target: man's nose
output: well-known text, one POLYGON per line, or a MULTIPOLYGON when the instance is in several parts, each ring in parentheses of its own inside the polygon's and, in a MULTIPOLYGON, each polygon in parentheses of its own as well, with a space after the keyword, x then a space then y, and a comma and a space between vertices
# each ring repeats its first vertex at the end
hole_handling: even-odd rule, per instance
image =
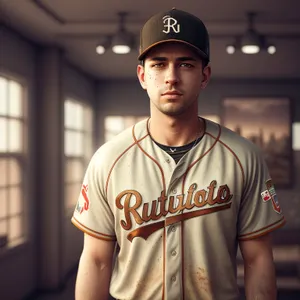
POLYGON ((178 74, 178 72, 175 66, 173 65, 169 65, 168 69, 167 70, 165 80, 166 84, 170 84, 172 85, 178 83, 179 79, 178 74))

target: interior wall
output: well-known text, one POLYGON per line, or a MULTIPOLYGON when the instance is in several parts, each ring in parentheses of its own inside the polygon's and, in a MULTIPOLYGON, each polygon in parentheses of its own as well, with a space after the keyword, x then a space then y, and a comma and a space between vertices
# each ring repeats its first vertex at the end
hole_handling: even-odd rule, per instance
MULTIPOLYGON (((94 107, 96 100, 96 82, 91 78, 83 73, 72 65, 65 63, 63 70, 63 93, 65 98, 70 97, 75 99, 80 100, 94 107)), ((65 212, 64 216, 63 225, 63 266, 64 274, 67 275, 71 272, 77 264, 82 250, 83 242, 83 233, 74 226, 70 221, 72 216, 71 212, 65 212)), ((80 187, 78 187, 78 194, 80 191, 80 187)))
MULTIPOLYGON (((58 49, 52 49, 42 48, 27 40, 14 31, 4 26, 0 26, 0 72, 25 80, 28 88, 29 113, 28 117, 29 129, 29 171, 28 178, 30 179, 28 201, 25 208, 28 212, 28 231, 30 235, 30 241, 22 246, 0 254, 0 281, 1 299, 19 300, 28 295, 33 294, 35 290, 51 289, 51 284, 44 286, 38 280, 39 276, 62 285, 65 278, 77 265, 82 248, 83 240, 83 234, 70 223, 71 215, 62 211, 52 217, 52 222, 59 222, 61 230, 53 230, 53 226, 46 226, 47 232, 41 232, 40 222, 45 218, 49 219, 49 212, 40 210, 41 206, 39 201, 48 197, 44 198, 39 186, 46 186, 50 184, 44 180, 48 164, 59 179, 63 176, 63 164, 50 153, 41 153, 43 148, 41 144, 44 137, 40 136, 43 124, 38 121, 45 119, 48 124, 48 128, 52 129, 51 136, 55 138, 49 151, 51 152, 63 149, 61 137, 63 133, 63 104, 55 104, 59 101, 63 102, 66 97, 71 97, 89 104, 93 107, 95 106, 96 85, 93 79, 68 63, 58 49), (44 242, 37 239, 44 236, 54 240, 56 249, 46 254, 42 252, 44 242), (47 260, 47 266, 62 264, 54 273, 51 268, 44 268, 40 274, 39 262, 47 260), (57 71, 55 70, 47 77, 47 70, 54 69, 53 62, 55 62, 57 71), (43 165, 43 169, 37 166, 37 158, 43 165), (42 99, 49 92, 50 96, 42 99), (37 177, 39 184, 35 184, 37 177), (57 120, 59 125, 53 123, 57 120)), ((64 201, 63 196, 58 199, 52 199, 53 204, 64 201)), ((54 204, 62 209, 64 205, 54 204)))
MULTIPOLYGON (((222 101, 225 97, 242 96, 280 96, 289 97, 292 102, 292 117, 294 122, 300 122, 300 88, 299 90, 300 80, 272 80, 268 81, 256 80, 216 80, 212 79, 205 91, 199 96, 199 115, 215 115, 222 116, 222 101)), ((105 115, 135 115, 139 116, 149 115, 149 100, 146 92, 142 89, 137 80, 130 81, 103 81, 98 83, 98 111, 101 116, 97 125, 103 129, 103 119, 105 115)), ((300 210, 300 200, 299 196, 300 188, 300 151, 294 151, 293 155, 294 159, 294 184, 293 188, 285 189, 277 189, 282 209, 287 219, 287 223, 284 229, 300 229, 300 216, 294 214, 295 210, 300 210)), ((100 146, 104 142, 102 134, 98 142, 100 146)))
MULTIPOLYGON (((28 213, 27 223, 29 235, 29 240, 26 244, 4 252, 0 252, 0 283, 1 299, 17 300, 31 291, 35 288, 36 280, 36 240, 35 227, 36 223, 35 196, 35 184, 34 180, 28 180, 28 194, 26 198, 26 204, 25 209, 28 213)), ((35 177, 35 146, 34 133, 36 124, 34 119, 36 96, 35 90, 36 84, 35 76, 36 76, 35 64, 36 52, 36 47, 26 40, 13 32, 6 27, 0 25, 0 74, 2 73, 10 75, 25 82, 28 87, 28 98, 29 110, 28 114, 29 138, 29 148, 28 177, 26 177, 31 179, 35 177)))

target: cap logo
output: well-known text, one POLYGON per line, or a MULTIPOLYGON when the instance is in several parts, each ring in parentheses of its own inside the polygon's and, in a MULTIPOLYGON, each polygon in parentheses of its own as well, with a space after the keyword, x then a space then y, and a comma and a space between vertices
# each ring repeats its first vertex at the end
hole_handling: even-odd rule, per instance
POLYGON ((172 29, 174 31, 172 32, 179 33, 180 31, 180 25, 176 19, 168 15, 167 15, 163 17, 164 28, 166 28, 162 31, 167 34, 171 32, 172 29))

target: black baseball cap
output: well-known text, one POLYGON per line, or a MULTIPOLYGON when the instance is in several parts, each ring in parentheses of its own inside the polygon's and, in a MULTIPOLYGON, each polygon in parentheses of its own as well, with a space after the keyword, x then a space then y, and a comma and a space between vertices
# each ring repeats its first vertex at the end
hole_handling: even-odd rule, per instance
POLYGON ((209 35, 206 27, 200 19, 193 15, 187 12, 173 8, 169 11, 158 13, 151 17, 143 26, 140 33, 140 49, 138 58, 141 62, 145 57, 147 52, 155 46, 167 42, 180 42, 192 47, 202 58, 208 61, 210 60, 210 56, 209 35))

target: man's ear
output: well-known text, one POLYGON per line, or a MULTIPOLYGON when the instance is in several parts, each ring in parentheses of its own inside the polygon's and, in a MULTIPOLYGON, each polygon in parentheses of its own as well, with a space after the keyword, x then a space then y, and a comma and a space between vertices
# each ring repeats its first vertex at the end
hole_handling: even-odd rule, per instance
POLYGON ((142 88, 146 90, 147 88, 145 80, 145 74, 144 65, 143 67, 140 63, 137 67, 137 75, 140 83, 142 87, 142 88))
POLYGON ((205 89, 209 82, 211 77, 211 69, 210 65, 207 65, 203 70, 203 76, 201 84, 201 89, 205 89))

